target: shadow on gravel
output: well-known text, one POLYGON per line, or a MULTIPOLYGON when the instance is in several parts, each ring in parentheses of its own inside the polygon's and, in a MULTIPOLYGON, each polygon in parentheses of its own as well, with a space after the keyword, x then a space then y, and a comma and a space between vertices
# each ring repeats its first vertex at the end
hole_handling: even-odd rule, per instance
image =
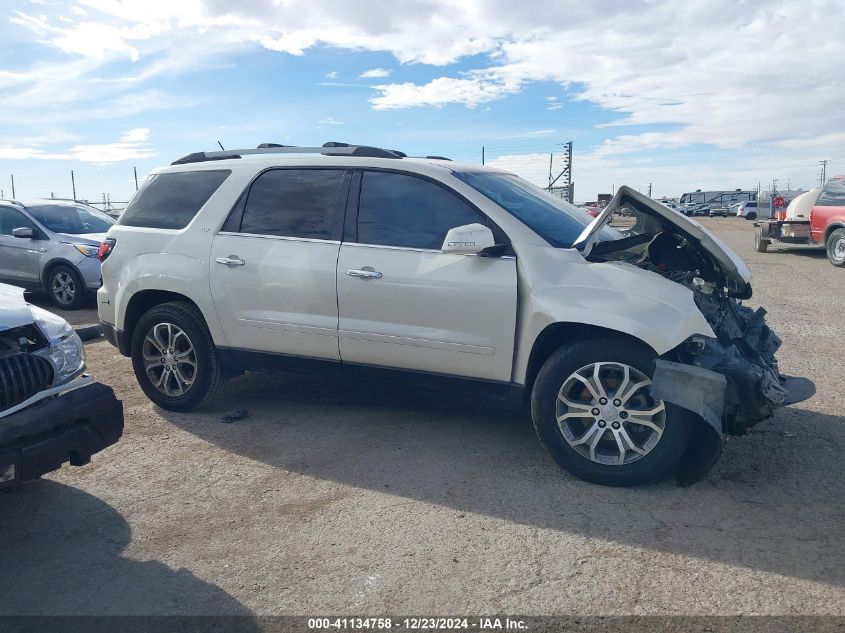
MULTIPOLYGON (((707 479, 686 490, 668 482, 635 489, 617 489, 588 484, 561 471, 537 442, 528 415, 488 403, 475 404, 424 396, 399 388, 374 389, 372 385, 340 382, 316 378, 246 375, 229 384, 223 405, 217 405, 202 416, 159 411, 171 423, 225 449, 289 471, 534 526, 590 536, 651 549, 845 586, 841 549, 842 509, 845 505, 842 447, 845 443, 845 420, 798 410, 784 410, 750 436, 730 441, 720 464, 707 479), (236 408, 249 409, 250 417, 228 424, 218 421, 225 411, 236 408)), ((578 552, 559 552, 565 556, 577 556, 578 552)))
POLYGON ((0 496, 0 615, 119 615, 210 614, 249 615, 249 610, 217 586, 203 581, 184 569, 174 571, 162 563, 153 561, 139 562, 120 556, 130 539, 130 528, 121 515, 101 500, 75 488, 45 480, 27 484, 17 492, 0 496))
POLYGON ((761 255, 765 257, 773 255, 795 255, 805 257, 810 259, 827 260, 827 253, 825 248, 817 247, 790 247, 779 245, 771 245, 766 253, 761 255))

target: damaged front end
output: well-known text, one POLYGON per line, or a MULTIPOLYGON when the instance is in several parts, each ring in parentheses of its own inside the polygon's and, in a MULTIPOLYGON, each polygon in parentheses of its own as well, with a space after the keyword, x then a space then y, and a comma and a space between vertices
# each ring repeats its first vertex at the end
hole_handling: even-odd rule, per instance
POLYGON ((703 476, 718 458, 724 436, 745 434, 750 427, 772 416, 776 408, 805 400, 816 392, 812 381, 781 374, 775 355, 782 341, 765 322, 766 311, 762 308, 755 310, 742 305, 740 301, 751 297, 750 272, 734 253, 699 224, 628 188, 622 188, 603 215, 591 225, 576 245, 590 262, 624 262, 660 275, 691 290, 697 307, 710 325, 715 337, 696 335, 656 360, 651 389, 653 397, 678 405, 697 414, 708 424, 698 429, 690 445, 686 472, 679 474, 679 482, 688 484, 703 476), (609 225, 615 215, 620 216, 619 239, 599 241, 592 239, 602 225, 609 225))
POLYGON ((788 376, 780 372, 775 355, 782 341, 765 322, 766 311, 762 308, 755 310, 741 305, 736 299, 726 296, 713 286, 696 277, 692 279, 695 301, 716 334, 716 338, 695 337, 657 361, 652 392, 659 397, 695 411, 722 435, 744 435, 751 426, 772 416, 777 407, 799 402, 812 396, 815 391, 813 383, 806 379, 788 376), (696 410, 689 401, 691 397, 704 399, 701 410, 696 410))

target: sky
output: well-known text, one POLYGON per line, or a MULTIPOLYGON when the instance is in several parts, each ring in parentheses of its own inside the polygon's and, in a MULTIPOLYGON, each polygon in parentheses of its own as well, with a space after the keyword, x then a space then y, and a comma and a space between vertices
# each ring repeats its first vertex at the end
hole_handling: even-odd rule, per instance
POLYGON ((845 172, 845 15, 840 0, 560 0, 545 2, 530 0, 238 0, 2 0, 0 14, 0 191, 10 198, 12 174, 17 198, 70 197, 72 169, 78 198, 125 200, 135 191, 134 171, 142 179, 154 168, 193 151, 255 146, 263 142, 317 146, 331 140, 399 149, 411 155, 436 154, 467 162, 487 162, 546 186, 551 154, 555 175, 563 167, 562 149, 572 140, 575 200, 587 201, 624 183, 657 196, 674 196, 697 189, 767 188, 773 179, 792 188, 818 186, 821 159, 829 160, 828 175, 845 172))

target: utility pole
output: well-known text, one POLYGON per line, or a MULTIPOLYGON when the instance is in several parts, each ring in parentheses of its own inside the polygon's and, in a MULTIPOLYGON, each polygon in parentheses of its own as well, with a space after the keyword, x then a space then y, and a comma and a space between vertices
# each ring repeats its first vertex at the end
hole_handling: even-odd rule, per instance
POLYGON ((15 191, 15 185, 14 176, 15 175, 11 174, 11 181, 12 195, 12 199, 15 199, 16 196, 15 191))
MULTIPOLYGON (((486 147, 482 146, 482 165, 485 165, 485 148, 486 147)), ((137 188, 137 175, 136 177, 136 190, 137 188)))
MULTIPOLYGON (((138 182, 137 167, 133 165, 134 178, 136 191, 138 190, 138 182)), ((482 163, 483 165, 483 161, 482 159, 482 163)))
POLYGON ((552 186, 553 182, 552 178, 553 158, 553 153, 550 153, 549 172, 548 189, 550 190, 552 186))
POLYGON ((648 197, 651 198, 652 198, 652 183, 650 182, 648 186, 648 197))
POLYGON ((72 169, 71 171, 72 189, 74 202, 78 199, 77 198, 75 184, 75 177, 74 172, 72 169))
POLYGON ((822 166, 820 177, 820 187, 824 187, 826 180, 826 169, 827 165, 831 160, 822 160, 818 163, 822 166))

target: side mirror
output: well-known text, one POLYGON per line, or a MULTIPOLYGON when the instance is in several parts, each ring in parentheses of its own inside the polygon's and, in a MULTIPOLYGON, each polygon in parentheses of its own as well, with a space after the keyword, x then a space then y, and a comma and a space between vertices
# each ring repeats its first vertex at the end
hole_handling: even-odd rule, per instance
POLYGON ((30 239, 34 238, 34 230, 30 227, 19 227, 12 230, 13 237, 20 238, 25 238, 30 239))
POLYGON ((495 240, 492 231, 487 227, 478 223, 474 223, 453 228, 448 231, 441 248, 441 253, 458 254, 478 254, 488 248, 495 246, 495 240))

